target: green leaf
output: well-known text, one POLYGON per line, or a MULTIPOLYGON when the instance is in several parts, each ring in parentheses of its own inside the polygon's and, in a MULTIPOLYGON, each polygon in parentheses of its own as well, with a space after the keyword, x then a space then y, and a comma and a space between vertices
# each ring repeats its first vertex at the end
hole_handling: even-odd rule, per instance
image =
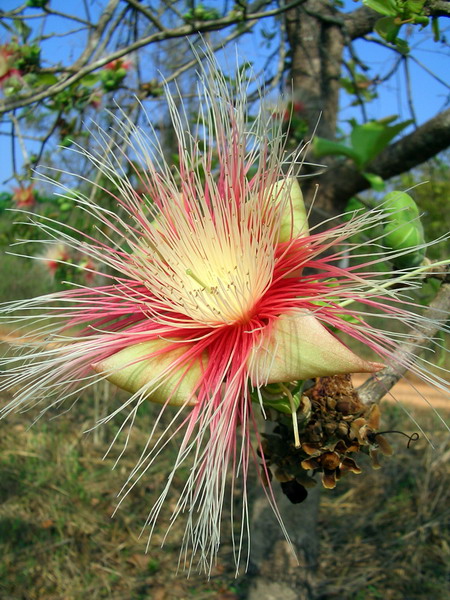
POLYGON ((100 79, 100 74, 89 73, 81 79, 81 84, 87 87, 93 87, 100 79))
MULTIPOLYGON (((270 408, 278 411, 284 414, 292 414, 292 410, 288 398, 284 397, 283 398, 274 400, 263 399, 263 406, 266 408, 270 408)), ((293 396, 294 404, 296 412, 300 405, 300 400, 299 396, 293 396)))
POLYGON ((415 267, 421 263, 425 256, 425 249, 417 247, 424 244, 424 232, 420 217, 419 208, 411 196, 404 192, 394 191, 385 196, 384 206, 386 211, 386 222, 384 226, 384 243, 395 251, 407 250, 410 249, 410 252, 398 257, 392 259, 395 265, 401 268, 415 267))
POLYGON ((32 31, 32 29, 21 19, 13 19, 13 22, 16 30, 22 39, 24 43, 26 43, 32 31))
POLYGON ((385 187, 385 183, 383 179, 378 175, 373 173, 363 172, 362 174, 369 182, 372 188, 376 191, 384 191, 385 187))
POLYGON ((49 0, 27 0, 26 6, 27 5, 28 7, 37 8, 43 8, 48 4, 49 0))
POLYGON ((343 155, 348 157, 352 159, 356 162, 358 157, 353 149, 339 142, 337 142, 316 136, 313 141, 313 148, 315 156, 319 158, 323 156, 330 155, 343 155))
POLYGON ((45 73, 43 74, 36 74, 35 77, 34 85, 38 86, 39 85, 51 86, 58 82, 58 78, 54 75, 49 73, 45 73))
POLYGON ((390 43, 395 44, 399 32, 401 27, 397 22, 397 17, 384 17, 378 20, 375 24, 374 28, 377 33, 385 40, 390 43))
POLYGON ((73 139, 69 136, 65 136, 60 142, 60 146, 67 148, 73 145, 73 139))
POLYGON ((409 54, 410 50, 408 43, 404 40, 400 38, 396 38, 395 43, 397 49, 401 54, 405 55, 405 56, 409 54))
POLYGON ((405 128, 412 122, 406 121, 390 126, 389 122, 394 119, 391 116, 388 120, 378 121, 371 121, 362 125, 357 125, 353 127, 351 134, 351 140, 354 152, 358 158, 355 161, 360 168, 362 168, 377 156, 389 143, 394 138, 405 128))
POLYGON ((374 10, 379 13, 388 16, 396 16, 398 12, 396 0, 363 0, 363 4, 374 10))
POLYGON ((420 15, 424 14, 424 12, 425 0, 407 0, 406 4, 405 5, 405 11, 409 13, 414 13, 412 14, 420 15))
MULTIPOLYGON (((284 414, 292 415, 292 408, 288 398, 283 391, 281 386, 278 384, 270 384, 263 387, 262 402, 264 407, 272 409, 284 414)), ((301 400, 301 391, 303 387, 303 382, 300 382, 297 388, 291 391, 295 412, 298 410, 301 400)), ((251 395, 252 401, 256 403, 260 403, 260 394, 252 391, 251 395)))

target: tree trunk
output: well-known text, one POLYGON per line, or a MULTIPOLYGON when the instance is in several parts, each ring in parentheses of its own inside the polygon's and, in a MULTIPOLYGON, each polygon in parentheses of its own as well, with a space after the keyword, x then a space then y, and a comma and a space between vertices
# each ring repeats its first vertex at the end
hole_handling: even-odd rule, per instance
MULTIPOLYGON (((339 92, 343 51, 350 41, 371 31, 379 15, 365 6, 348 14, 337 11, 329 0, 306 0, 286 14, 286 30, 292 63, 291 72, 293 111, 299 111, 307 126, 306 142, 314 131, 320 136, 331 140, 335 138, 339 103, 339 92)), ((303 504, 291 504, 274 482, 274 489, 278 497, 278 506, 298 557, 297 563, 262 492, 255 501, 252 516, 252 538, 250 580, 247 598, 251 600, 314 600, 319 579, 318 572, 319 533, 317 527, 320 485, 311 492, 303 504)), ((370 171, 386 178, 399 174, 433 156, 448 145, 450 137, 449 111, 445 111, 409 135, 386 148, 370 165, 370 171)), ((368 187, 368 182, 350 161, 328 159, 331 167, 319 181, 320 185, 311 219, 313 226, 340 211, 352 195, 368 187)), ((301 183, 306 202, 310 203, 316 192, 317 177, 304 178, 301 183)), ((308 167, 304 165, 302 173, 308 173, 308 167)))
MULTIPOLYGON (((277 503, 297 556, 295 557, 262 492, 255 500, 252 516, 252 538, 250 574, 250 584, 247 600, 312 600, 315 596, 317 577, 319 541, 317 525, 320 491, 320 484, 309 492, 308 498, 302 504, 292 504, 281 491, 278 484, 274 481, 274 490, 277 496, 277 503)), ((339 82, 341 74, 341 62, 345 39, 343 28, 337 23, 339 14, 327 0, 308 0, 286 13, 286 30, 292 58, 291 76, 293 100, 301 106, 302 114, 307 123, 310 136, 315 129, 319 135, 332 140, 335 136, 339 101, 339 82)), ((336 213, 331 194, 327 194, 327 188, 321 188, 315 204, 316 221, 336 213)), ((307 202, 311 199, 315 189, 316 180, 302 180, 302 187, 307 202)))
POLYGON ((314 591, 316 586, 318 546, 317 518, 319 503, 320 485, 310 491, 308 497, 302 504, 293 505, 281 491, 278 484, 274 481, 274 491, 277 498, 277 504, 286 526, 296 553, 296 557, 291 547, 284 537, 265 496, 261 494, 255 499, 252 516, 253 531, 251 535, 251 562, 249 572, 250 584, 247 600, 311 600, 315 596, 314 591))
POLYGON ((292 58, 291 76, 294 98, 303 104, 306 118, 311 133, 318 122, 317 133, 322 136, 331 139, 335 138, 341 73, 341 64, 344 45, 344 36, 342 28, 337 22, 338 13, 327 0, 307 0, 298 7, 288 12, 286 18, 286 30, 292 58))
MULTIPOLYGON (((328 0, 308 0, 286 13, 286 31, 291 54, 291 82, 293 93, 293 100, 301 110, 308 127, 308 138, 315 130, 317 135, 329 139, 334 139, 336 133, 342 60, 342 56, 345 43, 345 30, 340 21, 341 15, 328 0)), ((329 214, 335 214, 332 197, 326 190, 321 188, 320 193, 315 202, 316 207, 329 214)), ((315 191, 316 177, 302 181, 302 187, 306 200, 311 200, 315 191)))

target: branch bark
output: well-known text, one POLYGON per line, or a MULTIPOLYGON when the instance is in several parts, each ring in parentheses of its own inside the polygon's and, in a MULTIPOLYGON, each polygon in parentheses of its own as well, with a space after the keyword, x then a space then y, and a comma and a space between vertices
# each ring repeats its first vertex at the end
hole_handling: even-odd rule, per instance
MULTIPOLYGON (((190 36, 223 29, 230 26, 252 21, 256 21, 281 14, 303 3, 306 0, 295 0, 279 8, 265 11, 247 12, 243 14, 230 13, 224 17, 214 20, 190 23, 168 30, 158 31, 114 51, 92 62, 88 62, 87 57, 92 49, 90 43, 82 58, 78 59, 75 64, 67 69, 74 72, 68 77, 49 87, 38 92, 33 92, 18 98, 0 102, 0 114, 14 110, 43 100, 52 97, 76 83, 85 76, 111 62, 143 47, 165 40, 190 36)), ((102 19, 103 29, 110 20, 109 14, 102 19)), ((96 28, 91 40, 99 36, 96 28)), ((111 5, 117 5, 118 0, 111 0, 111 5)))
MULTIPOLYGON (((395 143, 389 146, 371 163, 367 166, 366 171, 380 176, 385 180, 414 168, 433 157, 450 146, 450 109, 447 109, 395 143)), ((350 197, 369 188, 370 184, 352 162, 346 161, 337 163, 330 167, 321 179, 320 184, 320 195, 327 198, 336 210, 342 210, 350 197)))
POLYGON ((410 331, 410 340, 400 345, 395 353, 399 360, 393 362, 397 367, 388 366, 380 372, 375 375, 370 376, 364 384, 358 388, 358 394, 362 402, 367 404, 379 402, 386 394, 400 379, 406 371, 406 368, 398 366, 402 358, 409 357, 417 357, 422 353, 425 347, 429 346, 432 339, 445 323, 450 313, 450 283, 444 282, 441 286, 438 293, 427 309, 425 315, 428 320, 427 324, 417 330, 410 331))
POLYGON ((292 55, 291 77, 295 100, 300 102, 304 107, 303 114, 308 124, 309 131, 313 131, 321 114, 317 132, 320 136, 330 139, 335 137, 340 84, 342 55, 345 41, 340 12, 327 0, 307 0, 286 14, 286 31, 292 55))
MULTIPOLYGON (((375 24, 383 15, 365 6, 364 6, 344 15, 342 20, 347 34, 351 40, 362 37, 372 32, 375 24)), ((429 0, 425 6, 425 10, 428 16, 436 17, 443 16, 450 17, 450 0, 429 0)))
POLYGON ((383 16, 371 9, 365 6, 364 6, 344 16, 343 21, 348 37, 352 40, 362 37, 372 32, 376 21, 383 16))
POLYGON ((429 0, 426 4, 426 8, 429 15, 437 17, 442 16, 450 17, 450 0, 429 0))

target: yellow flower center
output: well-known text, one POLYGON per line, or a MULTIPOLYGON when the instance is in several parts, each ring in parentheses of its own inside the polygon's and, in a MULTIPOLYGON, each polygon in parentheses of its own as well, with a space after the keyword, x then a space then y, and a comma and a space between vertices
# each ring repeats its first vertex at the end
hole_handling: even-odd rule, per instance
POLYGON ((171 214, 171 226, 161 218, 150 233, 147 249, 135 253, 141 278, 143 269, 145 273, 144 281, 153 294, 176 310, 188 316, 197 323, 217 326, 249 320, 255 303, 266 290, 271 281, 276 243, 275 226, 263 221, 264 217, 253 210, 249 201, 238 214, 228 205, 216 211, 214 221, 211 217, 209 208, 204 207, 196 218, 188 218, 181 210, 171 214))

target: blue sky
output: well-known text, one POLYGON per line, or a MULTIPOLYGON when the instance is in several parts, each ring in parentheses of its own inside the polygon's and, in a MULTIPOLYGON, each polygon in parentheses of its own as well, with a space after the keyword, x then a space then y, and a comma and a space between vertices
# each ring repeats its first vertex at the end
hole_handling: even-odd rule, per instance
MULTIPOLYGON (((422 123, 436 114, 448 105, 449 89, 440 83, 416 63, 409 61, 411 91, 418 123, 422 123)), ((407 36, 416 58, 445 82, 449 83, 449 48, 432 40, 430 27, 422 31, 412 27, 403 27, 402 36, 407 36)), ((411 118, 406 91, 403 68, 398 75, 379 89, 379 97, 366 106, 368 117, 376 119, 395 114, 402 120, 411 118)), ((369 77, 383 77, 387 74, 398 56, 391 50, 385 49, 375 42, 357 41, 354 46, 357 55, 370 68, 369 77)), ((55 37, 44 42, 42 52, 44 65, 50 65, 55 59, 72 62, 84 46, 85 34, 81 32, 69 38, 55 37)), ((261 23, 256 33, 244 36, 240 43, 240 55, 253 62, 256 71, 261 68, 268 53, 274 51, 263 47, 260 31, 262 27, 270 30, 271 26, 268 20, 261 23)), ((2 182, 9 177, 12 168, 10 138, 0 134, 0 189, 9 189, 11 184, 5 186, 2 182)), ((83 3, 76 0, 57 1, 53 0, 52 5, 59 10, 83 16, 83 3)), ((361 118, 361 109, 350 106, 349 98, 343 94, 341 99, 343 127, 345 130, 345 120, 352 117, 361 118)), ((48 34, 52 31, 60 34, 68 24, 66 19, 54 19, 44 32, 48 34)), ((18 0, 2 0, 2 9, 7 10, 15 7, 19 4, 18 0)), ((89 4, 93 15, 98 14, 99 9, 104 3, 97 0, 89 4)), ((347 0, 345 4, 345 10, 353 10, 360 4, 347 0)), ((6 30, 0 29, 0 43, 8 40, 6 30)), ((40 22, 36 19, 29 21, 35 28, 40 22)), ((10 125, 0 127, 2 131, 9 131, 10 125)), ((29 151, 33 151, 33 144, 29 143, 29 151)), ((20 150, 16 149, 19 162, 20 150)), ((446 22, 441 18, 442 27, 446 22)))

